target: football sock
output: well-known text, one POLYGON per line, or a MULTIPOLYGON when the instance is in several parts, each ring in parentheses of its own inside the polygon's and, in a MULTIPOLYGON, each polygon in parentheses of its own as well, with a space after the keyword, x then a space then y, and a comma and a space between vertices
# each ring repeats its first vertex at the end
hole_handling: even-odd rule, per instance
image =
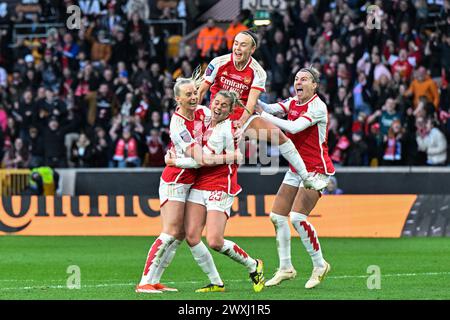
POLYGON ((303 214, 295 212, 290 212, 290 219, 294 227, 300 235, 301 240, 312 260, 314 267, 325 267, 324 259, 323 258, 321 248, 315 227, 307 221, 307 216, 303 214))
POLYGON ((150 284, 150 282, 155 274, 155 272, 161 262, 161 259, 167 250, 167 249, 176 239, 172 236, 165 233, 161 233, 157 239, 153 243, 148 253, 147 259, 145 265, 142 277, 141 278, 140 285, 150 284))
POLYGON ((219 252, 229 257, 233 260, 247 267, 247 268, 250 274, 256 271, 257 264, 256 260, 252 258, 242 249, 239 246, 233 242, 225 239, 223 247, 219 250, 219 252))
POLYGON ((157 268, 151 280, 150 278, 150 284, 155 284, 160 283, 160 280, 166 268, 169 266, 173 259, 175 255, 177 249, 181 243, 181 241, 177 239, 175 239, 170 246, 169 246, 164 254, 161 259, 161 262, 157 268))
POLYGON ((218 272, 214 262, 211 254, 205 244, 201 241, 196 245, 190 248, 191 252, 195 260, 202 270, 209 278, 211 284, 214 284, 222 286, 223 282, 218 272))
POLYGON ((283 270, 292 269, 291 254, 291 234, 287 216, 280 215, 272 212, 270 214, 270 218, 275 228, 276 235, 277 249, 279 257, 279 269, 283 270))
POLYGON ((283 157, 292 165, 303 180, 307 178, 308 174, 305 164, 299 153, 290 139, 288 141, 284 143, 279 146, 279 150, 283 157))

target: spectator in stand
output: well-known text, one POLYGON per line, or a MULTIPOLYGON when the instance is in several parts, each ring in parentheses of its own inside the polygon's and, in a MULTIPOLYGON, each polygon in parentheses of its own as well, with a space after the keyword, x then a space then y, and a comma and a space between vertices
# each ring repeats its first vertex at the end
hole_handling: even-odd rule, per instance
POLYGON ((210 18, 207 22, 206 26, 201 29, 197 37, 196 41, 197 47, 200 51, 201 57, 207 60, 213 57, 218 54, 220 50, 224 40, 224 34, 223 30, 219 27, 215 25, 214 19, 210 18))
POLYGON ((383 161, 382 165, 391 165, 389 166, 401 165, 404 163, 403 158, 403 129, 399 120, 393 120, 387 134, 383 136, 384 145, 383 161))
POLYGON ((13 169, 28 168, 29 162, 30 161, 28 149, 24 144, 22 138, 17 138, 13 144, 10 148, 5 154, 3 158, 2 165, 7 169, 13 169))
POLYGON ((428 117, 425 127, 420 128, 417 133, 417 143, 419 151, 424 151, 427 155, 427 164, 433 166, 439 166, 446 165, 447 157, 447 142, 446 138, 442 132, 437 128, 434 120, 428 117))
POLYGON ((162 142, 159 131, 156 129, 151 129, 150 134, 147 138, 148 153, 147 156, 146 166, 153 167, 164 167, 165 163, 164 159, 165 153, 163 142, 162 142))
POLYGON ((109 61, 111 57, 112 53, 112 47, 110 41, 106 36, 105 31, 97 28, 95 20, 92 25, 87 29, 85 36, 91 45, 90 58, 95 65, 101 64, 106 65, 109 61))
POLYGON ((409 63, 406 49, 401 49, 399 53, 399 56, 392 65, 391 70, 392 70, 392 74, 398 74, 403 81, 409 81, 413 70, 413 66, 409 63))
POLYGON ((367 120, 369 124, 373 122, 378 118, 380 127, 380 132, 383 136, 387 135, 390 128, 393 122, 397 120, 400 122, 401 116, 396 110, 396 101, 392 98, 388 98, 385 103, 381 110, 377 110, 374 114, 370 115, 367 120))
POLYGON ((112 158, 112 147, 111 149, 112 142, 109 136, 107 135, 105 130, 101 127, 95 127, 95 132, 93 140, 93 144, 92 167, 108 167, 110 163, 110 159, 112 158))
POLYGON ((322 194, 327 195, 340 195, 344 193, 344 192, 342 189, 338 188, 338 185, 336 177, 332 176, 330 179, 330 180, 327 187, 322 191, 322 194))
POLYGON ((91 142, 85 133, 80 133, 78 140, 73 143, 71 149, 71 160, 75 165, 76 168, 87 168, 92 167, 94 152, 93 146, 91 142))
POLYGON ((352 140, 348 149, 348 153, 344 163, 348 166, 364 166, 368 164, 368 147, 366 143, 363 139, 363 131, 357 131, 352 134, 352 140))
POLYGON ((242 31, 246 30, 249 28, 241 23, 241 18, 242 17, 238 16, 233 19, 233 20, 228 27, 225 32, 225 36, 227 45, 227 49, 230 50, 232 49, 233 42, 236 35, 242 31))
POLYGON ((131 128, 127 126, 123 128, 121 136, 117 141, 114 154, 113 159, 117 164, 117 168, 135 167, 139 167, 141 163, 138 153, 138 144, 136 140, 132 135, 131 128))
POLYGON ((39 134, 39 129, 35 126, 30 126, 29 131, 28 145, 29 147, 30 161, 29 166, 33 168, 35 167, 39 167, 44 165, 45 150, 45 144, 43 135, 39 134))
POLYGON ((411 83, 408 89, 404 94, 408 97, 413 96, 413 108, 415 109, 418 105, 420 97, 425 96, 430 101, 431 101, 436 109, 437 111, 439 104, 439 95, 438 88, 437 84, 433 81, 427 73, 426 68, 422 66, 417 69, 415 79, 411 83))

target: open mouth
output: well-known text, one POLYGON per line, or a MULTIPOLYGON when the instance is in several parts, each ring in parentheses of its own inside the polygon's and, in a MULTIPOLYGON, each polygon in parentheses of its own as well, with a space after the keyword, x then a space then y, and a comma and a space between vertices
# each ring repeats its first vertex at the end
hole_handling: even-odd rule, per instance
POLYGON ((234 55, 235 53, 235 57, 240 59, 242 57, 242 53, 239 53, 235 52, 234 55))
POLYGON ((297 93, 302 93, 303 91, 304 90, 300 87, 298 88, 297 89, 297 93))

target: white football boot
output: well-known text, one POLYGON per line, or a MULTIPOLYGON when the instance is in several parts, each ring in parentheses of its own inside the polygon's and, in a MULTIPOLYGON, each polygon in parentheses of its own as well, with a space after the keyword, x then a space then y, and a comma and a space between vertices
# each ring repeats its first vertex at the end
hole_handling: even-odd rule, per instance
POLYGON ((297 274, 296 270, 293 268, 285 270, 278 269, 274 276, 270 280, 266 281, 265 285, 266 287, 279 285, 282 281, 287 280, 291 280, 295 278, 297 274))
POLYGON ((329 263, 325 261, 325 267, 319 268, 321 267, 314 267, 310 279, 306 282, 305 287, 305 288, 310 289, 315 287, 321 283, 327 274, 331 269, 331 267, 329 263))

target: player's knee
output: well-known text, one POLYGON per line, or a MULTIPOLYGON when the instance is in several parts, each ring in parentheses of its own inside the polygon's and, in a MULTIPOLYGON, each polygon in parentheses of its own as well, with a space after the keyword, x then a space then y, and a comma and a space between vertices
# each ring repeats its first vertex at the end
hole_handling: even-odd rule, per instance
POLYGON ((207 242, 209 247, 214 250, 216 251, 220 251, 222 248, 224 244, 224 240, 223 237, 215 236, 211 236, 213 237, 207 237, 207 242))
POLYGON ((300 223, 301 221, 305 221, 307 217, 306 215, 295 212, 291 212, 290 215, 290 220, 293 225, 296 224, 300 223))
POLYGON ((192 247, 200 243, 201 239, 201 234, 199 237, 199 235, 187 232, 185 235, 185 239, 189 246, 192 247))
POLYGON ((162 231, 180 240, 184 239, 185 235, 185 233, 182 227, 174 225, 169 225, 162 231))

